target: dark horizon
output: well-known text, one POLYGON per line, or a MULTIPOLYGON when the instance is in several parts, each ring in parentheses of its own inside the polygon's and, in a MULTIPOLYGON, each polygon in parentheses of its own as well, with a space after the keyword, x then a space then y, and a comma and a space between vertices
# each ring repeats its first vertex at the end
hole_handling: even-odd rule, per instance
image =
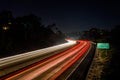
POLYGON ((93 27, 105 29, 110 29, 117 25, 119 25, 120 17, 120 12, 119 10, 120 6, 118 2, 112 1, 57 1, 51 0, 53 1, 49 1, 29 0, 8 0, 4 0, 0 2, 0 11, 4 10, 8 10, 12 11, 14 17, 20 16, 27 15, 32 13, 42 18, 42 20, 43 24, 47 26, 47 25, 55 23, 58 28, 59 29, 64 32, 71 32, 87 30, 93 27))

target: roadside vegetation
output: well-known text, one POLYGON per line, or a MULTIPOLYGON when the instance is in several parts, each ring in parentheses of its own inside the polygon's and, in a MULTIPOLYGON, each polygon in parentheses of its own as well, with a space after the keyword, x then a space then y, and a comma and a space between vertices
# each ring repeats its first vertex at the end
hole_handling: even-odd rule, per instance
POLYGON ((30 14, 22 16, 16 16, 15 18, 11 11, 3 11, 1 12, 0 13, 0 58, 3 57, 11 56, 12 55, 16 55, 21 53, 30 51, 47 47, 59 44, 66 42, 64 38, 65 38, 64 34, 58 29, 56 24, 53 24, 55 23, 45 26, 46 25, 42 23, 42 21, 41 17, 39 17, 33 14, 30 14))
POLYGON ((120 40, 118 39, 120 30, 120 25, 118 25, 116 26, 112 29, 108 31, 107 30, 103 30, 95 28, 93 28, 86 32, 90 33, 88 34, 84 34, 88 37, 85 38, 90 37, 87 39, 89 39, 97 43, 106 43, 106 42, 110 44, 110 49, 107 50, 103 49, 97 49, 96 47, 96 52, 94 57, 93 60, 93 61, 89 70, 88 74, 86 78, 86 80, 118 80, 120 79, 119 75, 120 69, 119 70, 120 66, 120 50, 119 43, 120 45, 120 40))
POLYGON ((110 69, 111 60, 114 53, 114 48, 110 48, 109 50, 100 49, 96 49, 96 52, 92 63, 89 70, 86 80, 110 80, 105 77, 112 73, 112 71, 110 69))

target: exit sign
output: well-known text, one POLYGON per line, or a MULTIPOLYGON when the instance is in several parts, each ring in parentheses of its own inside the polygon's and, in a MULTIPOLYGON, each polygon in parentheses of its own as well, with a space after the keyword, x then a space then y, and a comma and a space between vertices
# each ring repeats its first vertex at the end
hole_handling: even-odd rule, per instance
POLYGON ((109 49, 110 48, 109 43, 97 43, 97 48, 100 49, 109 49))

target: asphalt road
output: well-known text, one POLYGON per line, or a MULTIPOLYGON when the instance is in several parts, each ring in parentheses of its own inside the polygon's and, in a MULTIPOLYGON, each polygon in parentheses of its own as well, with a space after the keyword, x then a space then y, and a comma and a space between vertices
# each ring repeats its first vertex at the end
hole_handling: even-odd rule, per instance
MULTIPOLYGON (((56 80, 60 80, 64 79, 63 80, 69 79, 67 80, 79 80, 77 79, 81 80, 76 76, 78 72, 79 74, 79 76, 83 76, 86 72, 87 70, 85 69, 88 69, 88 64, 89 66, 91 59, 92 61, 92 57, 94 53, 90 53, 93 52, 90 50, 93 50, 93 45, 89 42, 91 41, 78 40, 79 44, 77 44, 69 49, 60 53, 56 54, 52 56, 42 60, 38 62, 24 68, 15 72, 15 73, 10 74, 10 75, 5 77, 5 76, 0 79, 13 80, 53 80, 58 79, 56 80), (64 75, 64 74, 67 76, 61 76, 64 75), (66 73, 68 74, 65 74, 65 73, 66 73), (61 79, 59 78, 63 78, 61 79)), ((82 77, 81 78, 82 80, 82 77)))

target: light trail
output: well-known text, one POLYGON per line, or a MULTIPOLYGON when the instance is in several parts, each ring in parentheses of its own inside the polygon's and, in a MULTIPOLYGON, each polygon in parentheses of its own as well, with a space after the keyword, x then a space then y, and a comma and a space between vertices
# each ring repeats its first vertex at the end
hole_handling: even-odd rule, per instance
MULTIPOLYGON (((79 41, 77 42, 81 42, 80 43, 63 52, 50 57, 40 61, 32 65, 22 69, 10 75, 6 76, 0 79, 11 80, 33 80, 37 78, 44 80, 54 80, 60 75, 68 68, 74 63, 83 55, 86 53, 90 46, 90 42, 88 41, 77 40, 79 41)), ((71 44, 75 43, 73 44, 77 43, 73 41, 68 41, 68 43, 73 43, 71 44)))
POLYGON ((0 69, 5 67, 8 66, 9 66, 16 63, 27 60, 33 58, 43 55, 53 52, 58 50, 63 49, 66 47, 71 46, 76 44, 76 41, 68 41, 68 42, 63 44, 50 47, 42 49, 29 52, 21 54, 8 57, 0 59, 0 69))

